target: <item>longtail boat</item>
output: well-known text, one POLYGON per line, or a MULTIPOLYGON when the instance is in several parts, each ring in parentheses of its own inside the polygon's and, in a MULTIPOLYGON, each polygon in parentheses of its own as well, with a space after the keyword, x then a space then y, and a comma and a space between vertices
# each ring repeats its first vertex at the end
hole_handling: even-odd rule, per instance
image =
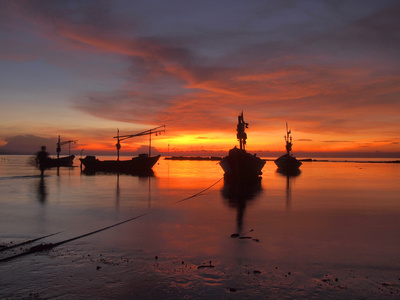
POLYGON ((288 129, 288 125, 286 121, 286 134, 284 137, 286 144, 285 146, 286 148, 287 153, 281 156, 274 161, 279 170, 287 173, 294 172, 298 171, 300 167, 302 164, 302 162, 296 159, 291 152, 292 150, 293 143, 292 142, 291 130, 288 129))
POLYGON ((228 155, 223 158, 220 162, 220 164, 225 173, 224 175, 225 179, 230 179, 242 181, 250 180, 259 178, 262 174, 262 170, 266 162, 260 158, 245 151, 247 135, 244 128, 248 128, 248 123, 245 122, 243 116, 243 111, 238 117, 237 134, 237 138, 239 141, 239 148, 235 147, 230 150, 229 151, 228 155))
MULTIPOLYGON (((46 169, 50 168, 67 167, 72 167, 75 156, 74 155, 70 155, 70 145, 71 143, 75 143, 78 141, 74 140, 70 140, 61 142, 60 136, 58 136, 57 149, 56 147, 57 154, 57 158, 47 158, 43 163, 44 168, 46 169), (61 146, 66 144, 69 144, 69 152, 68 156, 62 157, 60 157, 61 147, 61 146)), ((39 160, 40 159, 36 158, 36 166, 39 167, 39 160)))
POLYGON ((155 128, 136 134, 119 136, 119 129, 117 132, 117 136, 113 137, 117 139, 117 143, 116 146, 118 155, 116 160, 100 160, 93 156, 87 156, 84 158, 80 158, 81 163, 85 166, 85 172, 89 173, 102 172, 122 173, 137 174, 150 174, 154 165, 156 164, 161 155, 151 156, 151 135, 154 134, 158 135, 166 130, 160 128, 165 128, 165 124, 156 128, 155 128), (120 142, 127 139, 145 135, 149 135, 149 154, 140 154, 136 157, 129 160, 120 160, 119 153, 121 146, 120 142))
POLYGON ((74 155, 68 155, 70 156, 55 158, 49 158, 46 163, 46 168, 65 167, 69 167, 73 166, 73 161, 75 157, 74 155))

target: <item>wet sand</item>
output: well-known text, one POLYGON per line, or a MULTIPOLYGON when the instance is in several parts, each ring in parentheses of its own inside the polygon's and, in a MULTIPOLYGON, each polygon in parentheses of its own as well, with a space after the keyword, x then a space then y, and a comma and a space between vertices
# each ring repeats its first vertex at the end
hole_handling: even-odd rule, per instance
MULTIPOLYGON (((261 262, 254 260, 243 260, 233 263, 211 254, 204 257, 194 257, 190 255, 172 255, 167 253, 155 255, 142 249, 126 252, 115 249, 103 249, 95 248, 88 243, 66 245, 49 251, 22 258, 0 267, 2 275, 1 284, 2 288, 1 295, 3 299, 83 299, 87 298, 104 299, 187 299, 195 298, 210 299, 243 299, 247 298, 302 299, 398 299, 400 281, 398 268, 383 268, 364 265, 351 265, 311 264, 275 262, 261 262)), ((235 243, 241 243, 243 247, 249 247, 250 240, 242 241, 236 240, 235 243)))

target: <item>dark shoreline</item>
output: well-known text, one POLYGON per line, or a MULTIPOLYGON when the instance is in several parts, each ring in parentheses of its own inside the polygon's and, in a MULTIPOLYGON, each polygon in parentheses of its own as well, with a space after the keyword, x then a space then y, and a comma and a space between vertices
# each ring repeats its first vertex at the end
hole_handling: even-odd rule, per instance
MULTIPOLYGON (((386 161, 379 161, 367 160, 363 161, 359 160, 338 160, 320 159, 316 159, 309 158, 305 159, 298 159, 299 161, 304 162, 338 162, 359 163, 400 163, 400 160, 386 161)), ((224 157, 214 156, 171 156, 169 157, 164 157, 165 160, 194 161, 219 161, 224 157)), ((265 161, 272 161, 276 160, 272 158, 270 159, 262 159, 265 161)))
POLYGON ((205 157, 199 156, 172 156, 170 157, 166 157, 163 159, 168 160, 182 160, 201 161, 218 161, 222 160, 223 157, 215 156, 203 156, 205 157))
MULTIPOLYGON (((388 161, 373 161, 367 160, 369 161, 350 160, 318 160, 314 159, 311 161, 320 162, 337 162, 360 163, 400 163, 400 160, 388 161)), ((302 161, 301 159, 300 161, 302 161)))

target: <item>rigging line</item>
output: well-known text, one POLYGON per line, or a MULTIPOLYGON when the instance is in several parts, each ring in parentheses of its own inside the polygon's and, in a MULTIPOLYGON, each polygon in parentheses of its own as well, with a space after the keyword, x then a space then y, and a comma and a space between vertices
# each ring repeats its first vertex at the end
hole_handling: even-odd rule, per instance
POLYGON ((32 243, 39 240, 55 235, 60 233, 64 231, 61 231, 59 232, 47 235, 37 238, 29 240, 16 244, 12 245, 13 246, 8 246, 1 248, 0 247, 0 252, 4 251, 27 244, 32 243))
POLYGON ((153 211, 150 211, 123 221, 103 228, 94 231, 78 236, 62 241, 55 243, 42 244, 40 245, 34 246, 30 248, 26 251, 12 256, 1 259, 0 258, 0 263, 4 262, 20 257, 38 252, 44 251, 46 250, 50 250, 56 247, 65 243, 69 242, 97 233, 128 222, 133 220, 151 213, 153 211))
POLYGON ((203 190, 193 195, 183 199, 175 202, 175 204, 188 200, 197 196, 205 191, 209 189, 215 185, 223 179, 223 177, 222 177, 210 186, 203 190))

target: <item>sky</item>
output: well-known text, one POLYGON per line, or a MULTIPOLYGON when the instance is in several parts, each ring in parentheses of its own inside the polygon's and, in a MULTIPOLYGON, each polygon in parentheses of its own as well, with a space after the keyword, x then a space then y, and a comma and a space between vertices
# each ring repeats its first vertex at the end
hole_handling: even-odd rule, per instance
MULTIPOLYGON (((293 132, 293 152, 338 152, 393 153, 400 158, 400 4, 398 0, 318 1, 311 0, 193 1, 189 0, 27 1, 0 1, 0 152, 17 153, 37 152, 42 144, 46 144, 50 153, 55 153, 57 139, 78 141, 71 146, 74 152, 92 153, 115 152, 116 134, 134 134, 166 124, 166 133, 152 137, 152 147, 163 153, 205 153, 209 151, 227 151, 238 143, 236 139, 237 116, 243 111, 248 127, 247 151, 254 152, 283 151, 286 121, 293 132)), ((144 149, 148 144, 148 136, 125 140, 120 153, 144 149)))

